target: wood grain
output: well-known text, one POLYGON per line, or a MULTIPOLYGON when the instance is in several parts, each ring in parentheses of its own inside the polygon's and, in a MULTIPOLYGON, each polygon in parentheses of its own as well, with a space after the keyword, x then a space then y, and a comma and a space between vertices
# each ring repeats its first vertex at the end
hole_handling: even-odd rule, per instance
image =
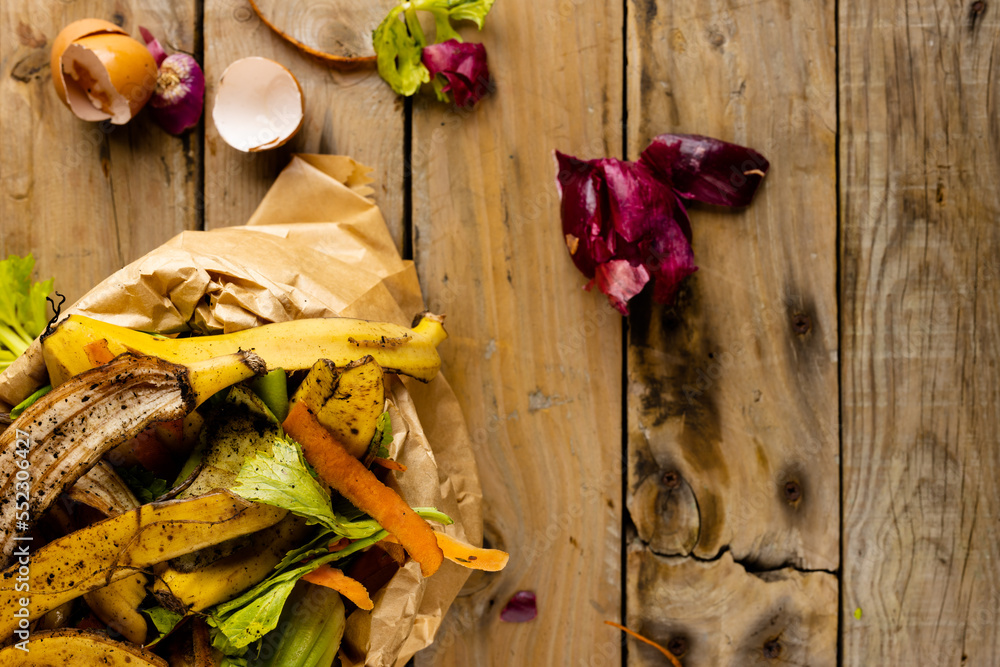
POLYGON ((482 33, 468 32, 468 39, 485 43, 496 88, 473 112, 458 112, 424 93, 414 104, 413 149, 414 256, 430 309, 448 314, 449 341, 442 346, 443 368, 461 402, 475 443, 485 502, 487 540, 512 552, 505 572, 472 580, 453 608, 435 646, 417 655, 416 665, 620 665, 620 643, 601 621, 620 617, 621 427, 621 320, 599 295, 581 291, 584 281, 567 254, 560 228, 553 148, 576 154, 614 154, 621 145, 622 4, 614 2, 566 3, 497 2, 482 33), (500 622, 500 609, 518 589, 536 592, 539 617, 530 623, 500 622))
MULTIPOLYGON (((205 226, 211 228, 245 223, 294 151, 347 155, 373 168, 375 196, 398 247, 402 248, 403 225, 403 103, 371 66, 348 72, 338 72, 310 58, 282 39, 261 22, 246 0, 208 0, 204 5, 205 59, 207 90, 206 108, 208 115, 205 140, 205 226), (249 56, 262 56, 278 61, 295 75, 303 89, 305 100, 305 117, 299 133, 283 147, 262 153, 246 154, 230 147, 220 138, 211 119, 211 110, 218 82, 227 66, 237 59, 249 56)), ((299 21, 310 21, 310 13, 299 15, 299 21)))
POLYGON ((1000 351, 1000 135, 1000 15, 996 3, 893 0, 885 3, 840 3, 842 273, 844 505, 842 617, 844 664, 1000 665, 1000 496, 996 484, 1000 473, 1000 389, 997 380, 1000 351))
MULTIPOLYGON (((687 557, 664 557, 655 555, 638 540, 628 549, 628 625, 637 632, 667 648, 679 658, 685 667, 749 667, 755 665, 808 665, 812 667, 832 667, 836 665, 838 585, 835 575, 823 572, 804 573, 788 568, 757 574, 749 573, 726 552, 716 561, 703 562, 687 557)), ((630 640, 628 653, 630 666, 656 667, 666 664, 662 655, 653 648, 630 640)))
POLYGON ((392 0, 255 0, 256 9, 261 17, 276 30, 307 48, 323 53, 342 58, 375 57, 371 34, 398 3, 392 0))
POLYGON ((0 181, 3 195, 0 205, 0 250, 4 255, 34 253, 39 278, 55 277, 55 289, 66 295, 70 304, 101 279, 183 230, 197 227, 198 215, 195 204, 201 151, 195 134, 175 139, 163 131, 144 113, 125 126, 81 122, 56 98, 48 62, 52 40, 65 25, 80 18, 95 17, 111 20, 136 36, 138 24, 151 28, 172 49, 192 51, 196 4, 190 0, 173 4, 87 1, 70 3, 7 2, 0 6, 0 60, 4 64, 0 84, 0 181))
POLYGON ((838 564, 838 493, 835 130, 835 65, 833 4, 798 1, 735 5, 721 1, 691 4, 644 1, 629 2, 629 156, 635 158, 655 135, 666 132, 704 134, 755 148, 770 160, 771 168, 754 202, 745 211, 691 207, 697 273, 685 284, 674 308, 654 305, 646 295, 634 305, 629 323, 629 510, 643 540, 659 553, 713 558, 727 547, 737 559, 767 568, 789 564, 808 569, 835 569, 838 564))

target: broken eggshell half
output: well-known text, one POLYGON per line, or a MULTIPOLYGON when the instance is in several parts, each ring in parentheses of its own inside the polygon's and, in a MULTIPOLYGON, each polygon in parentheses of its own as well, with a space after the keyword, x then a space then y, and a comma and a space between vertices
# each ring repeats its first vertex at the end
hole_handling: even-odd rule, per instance
POLYGON ((155 91, 157 72, 155 60, 146 47, 113 23, 97 19, 84 19, 67 25, 54 40, 51 55, 51 65, 56 93, 78 118, 89 121, 109 120, 116 125, 125 124, 141 110, 155 91))
POLYGON ((212 116, 219 134, 230 146, 245 152, 257 152, 279 147, 288 141, 301 127, 304 116, 304 98, 300 84, 289 70, 277 62, 261 57, 248 57, 233 62, 224 72, 217 88, 212 116))

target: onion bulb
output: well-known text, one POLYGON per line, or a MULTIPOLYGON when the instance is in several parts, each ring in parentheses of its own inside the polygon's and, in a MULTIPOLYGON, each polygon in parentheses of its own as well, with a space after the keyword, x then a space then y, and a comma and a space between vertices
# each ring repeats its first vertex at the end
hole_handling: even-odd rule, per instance
POLYGON ((140 32, 159 69, 155 91, 150 104, 154 118, 161 127, 171 134, 178 135, 198 124, 203 110, 205 90, 205 80, 203 71, 194 58, 188 54, 176 53, 168 56, 158 41, 146 28, 140 27, 140 32))

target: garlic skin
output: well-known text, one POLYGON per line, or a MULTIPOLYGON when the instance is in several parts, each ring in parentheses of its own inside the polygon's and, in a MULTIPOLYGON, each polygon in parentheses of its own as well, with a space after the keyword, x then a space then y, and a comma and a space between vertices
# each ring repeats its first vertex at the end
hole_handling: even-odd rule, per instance
POLYGON ((197 125, 204 109, 205 79, 203 71, 194 58, 186 54, 173 54, 165 58, 160 66, 155 91, 150 103, 155 120, 168 132, 174 135, 178 135, 197 125))

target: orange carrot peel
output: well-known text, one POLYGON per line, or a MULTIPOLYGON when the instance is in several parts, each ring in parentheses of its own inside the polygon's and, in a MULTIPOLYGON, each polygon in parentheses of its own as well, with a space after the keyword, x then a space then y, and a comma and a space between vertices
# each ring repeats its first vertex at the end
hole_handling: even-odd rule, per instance
POLYGON ((313 411, 303 402, 296 402, 282 425, 285 432, 299 443, 306 459, 326 483, 359 509, 367 513, 391 534, 396 536, 407 551, 420 564, 423 575, 428 578, 440 567, 444 557, 433 530, 428 523, 408 506, 398 493, 381 483, 369 469, 348 453, 318 421, 313 411))
POLYGON ((336 591, 348 599, 361 609, 370 611, 374 606, 364 585, 358 581, 346 575, 340 570, 327 564, 325 564, 310 572, 301 578, 313 584, 324 586, 336 591))
POLYGON ((404 472, 408 469, 405 465, 390 459, 379 457, 375 457, 372 462, 387 469, 397 471, 404 472))
MULTIPOLYGON (((500 550, 475 547, 465 542, 439 531, 434 532, 439 546, 442 550, 445 558, 466 568, 491 572, 501 571, 506 565, 509 559, 509 554, 500 550)), ((382 540, 379 544, 391 543, 395 540, 391 536, 382 540)))
POLYGON ((668 650, 655 642, 640 635, 624 626, 614 622, 605 620, 604 623, 616 628, 637 639, 655 648, 665 655, 674 667, 683 667, 679 660, 668 650))

